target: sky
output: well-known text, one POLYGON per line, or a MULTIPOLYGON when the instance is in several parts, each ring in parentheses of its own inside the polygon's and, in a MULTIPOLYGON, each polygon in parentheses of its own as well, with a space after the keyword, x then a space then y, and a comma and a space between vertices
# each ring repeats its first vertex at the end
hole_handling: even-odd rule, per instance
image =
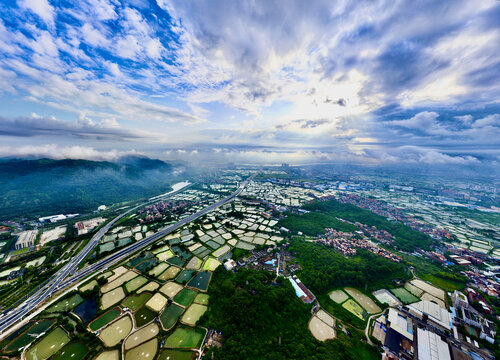
POLYGON ((293 164, 327 163, 456 165, 500 167, 500 2, 491 0, 394 1, 270 0, 257 1, 145 0, 8 0, 0 3, 0 155, 113 160, 132 154, 204 164, 242 163, 273 164, 286 162, 293 164))

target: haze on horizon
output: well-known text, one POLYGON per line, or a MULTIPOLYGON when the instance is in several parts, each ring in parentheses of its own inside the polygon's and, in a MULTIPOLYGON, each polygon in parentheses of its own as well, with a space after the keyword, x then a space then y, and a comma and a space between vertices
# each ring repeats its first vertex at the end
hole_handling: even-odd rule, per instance
POLYGON ((500 1, 473 1, 283 1, 105 0, 69 1, 19 0, 0 3, 0 155, 113 160, 127 154, 142 154, 163 159, 178 159, 190 162, 291 163, 342 162, 348 163, 483 166, 498 168, 500 161, 500 1))

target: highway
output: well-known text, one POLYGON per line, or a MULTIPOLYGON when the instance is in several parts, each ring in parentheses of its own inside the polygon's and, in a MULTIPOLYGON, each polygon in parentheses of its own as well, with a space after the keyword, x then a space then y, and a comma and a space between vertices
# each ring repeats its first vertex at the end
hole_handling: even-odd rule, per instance
MULTIPOLYGON (((102 270, 128 256, 168 234, 224 204, 231 201, 240 194, 251 178, 249 178, 240 184, 237 190, 227 197, 215 203, 146 238, 128 246, 89 266, 75 273, 74 272, 78 266, 91 252, 100 241, 102 237, 115 223, 134 210, 145 205, 142 204, 126 211, 112 220, 98 231, 80 253, 74 257, 49 280, 45 287, 37 291, 27 300, 18 307, 0 319, 0 335, 8 329, 20 321, 55 293, 72 285, 88 276, 94 272, 102 270)), ((168 195, 172 195, 185 189, 183 188, 168 195)))

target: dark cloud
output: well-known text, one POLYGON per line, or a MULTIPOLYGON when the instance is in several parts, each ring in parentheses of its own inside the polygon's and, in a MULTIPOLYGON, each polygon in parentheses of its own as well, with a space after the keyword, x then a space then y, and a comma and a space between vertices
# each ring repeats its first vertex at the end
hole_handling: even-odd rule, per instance
POLYGON ((147 138, 152 138, 152 134, 147 134, 142 131, 136 131, 121 128, 113 121, 94 122, 87 118, 83 117, 76 121, 72 122, 63 121, 52 118, 33 116, 35 117, 24 117, 10 118, 0 117, 0 135, 18 137, 73 137, 87 139, 101 140, 124 141, 143 140, 147 138))

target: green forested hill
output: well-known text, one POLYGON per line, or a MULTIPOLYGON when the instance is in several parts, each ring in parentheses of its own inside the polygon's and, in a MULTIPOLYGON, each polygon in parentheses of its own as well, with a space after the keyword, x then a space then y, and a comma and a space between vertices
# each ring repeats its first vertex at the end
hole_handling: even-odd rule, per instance
POLYGON ((14 159, 0 159, 0 219, 9 219, 22 216, 49 215, 57 213, 79 213, 95 209, 101 204, 109 204, 153 195, 169 190, 173 179, 173 166, 160 160, 138 157, 127 157, 114 162, 64 159, 66 160, 40 159, 36 160, 14 159))

